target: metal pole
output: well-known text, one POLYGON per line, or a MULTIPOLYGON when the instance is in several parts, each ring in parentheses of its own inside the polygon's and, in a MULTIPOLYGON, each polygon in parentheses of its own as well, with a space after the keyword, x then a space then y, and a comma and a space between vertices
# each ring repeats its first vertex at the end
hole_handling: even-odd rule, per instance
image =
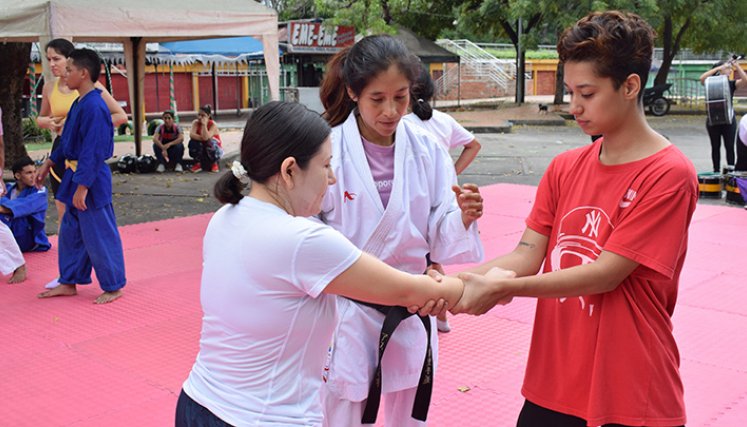
POLYGON ((175 96, 174 78, 173 69, 173 63, 169 63, 169 106, 171 111, 173 111, 175 120, 178 124, 179 118, 177 112, 177 108, 175 96))
POLYGON ((524 102, 524 68, 522 38, 523 28, 523 24, 521 16, 518 20, 517 43, 517 75, 516 98, 516 103, 520 105, 524 102))
POLYGON ((35 64, 32 62, 30 62, 28 70, 29 80, 30 93, 29 98, 29 104, 28 117, 37 117, 38 115, 37 107, 36 90, 36 77, 35 64))
POLYGON ((212 72, 213 94, 213 117, 216 118, 218 117, 218 93, 217 95, 218 85, 216 73, 216 66, 214 62, 212 65, 212 72))
POLYGON ((140 98, 139 65, 140 58, 138 54, 142 38, 140 37, 131 37, 133 56, 133 75, 127 77, 133 79, 134 85, 133 98, 131 104, 133 131, 135 143, 136 156, 140 156, 142 152, 141 144, 142 140, 142 120, 143 112, 142 99, 140 98))
POLYGON ((461 57, 459 57, 458 64, 458 92, 457 107, 460 107, 461 101, 461 57))
POLYGON ((159 85, 158 73, 157 62, 154 62, 155 84, 156 97, 155 101, 156 111, 160 113, 160 109, 159 100, 160 96, 159 85))

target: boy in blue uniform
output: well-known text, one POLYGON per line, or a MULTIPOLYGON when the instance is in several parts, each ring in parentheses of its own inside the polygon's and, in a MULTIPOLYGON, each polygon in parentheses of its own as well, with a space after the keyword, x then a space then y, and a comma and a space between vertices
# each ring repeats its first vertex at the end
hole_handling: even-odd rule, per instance
POLYGON ((45 217, 48 204, 47 199, 47 191, 45 187, 40 188, 35 187, 36 166, 33 160, 27 156, 13 163, 12 170, 16 181, 8 185, 4 196, 0 197, 0 220, 10 228, 17 243, 22 252, 40 251, 48 251, 51 246, 45 232, 45 217))
POLYGON ((40 168, 36 182, 40 186, 53 165, 65 163, 66 168, 56 198, 66 205, 67 210, 61 222, 59 240, 59 286, 39 294, 39 298, 73 295, 77 293, 76 284, 91 284, 91 269, 95 269, 100 285, 104 292, 94 301, 98 304, 109 303, 119 298, 126 283, 122 245, 112 204, 112 178, 110 169, 105 162, 113 153, 113 130, 110 113, 94 84, 98 79, 102 62, 96 53, 89 49, 76 49, 69 55, 67 63, 67 83, 69 88, 79 92, 79 97, 73 104, 68 114, 60 146, 51 155, 40 168))

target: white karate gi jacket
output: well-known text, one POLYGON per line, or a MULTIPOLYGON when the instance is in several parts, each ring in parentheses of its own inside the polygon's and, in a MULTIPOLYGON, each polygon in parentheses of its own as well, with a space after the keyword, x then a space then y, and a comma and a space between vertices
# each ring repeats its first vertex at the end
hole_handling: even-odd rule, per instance
MULTIPOLYGON (((457 180, 449 153, 427 131, 403 120, 398 125, 395 136, 395 160, 393 186, 388 206, 384 208, 371 173, 353 111, 345 122, 332 130, 332 167, 338 182, 329 188, 322 205, 322 217, 325 222, 341 232, 358 247, 393 267, 409 273, 422 274, 426 267, 425 255, 430 252, 432 261, 446 264, 482 261, 483 253, 476 222, 465 230, 455 195, 450 188, 457 180)), ((377 311, 343 298, 338 298, 338 324, 335 331, 333 346, 325 372, 328 390, 338 396, 353 401, 362 401, 367 397, 369 385, 378 360, 378 345, 383 315, 377 311)), ((389 342, 382 363, 382 392, 387 393, 415 387, 419 380, 427 343, 422 322, 413 316, 401 323, 389 342)), ((431 318, 434 370, 437 360, 437 337, 435 321, 431 318)))

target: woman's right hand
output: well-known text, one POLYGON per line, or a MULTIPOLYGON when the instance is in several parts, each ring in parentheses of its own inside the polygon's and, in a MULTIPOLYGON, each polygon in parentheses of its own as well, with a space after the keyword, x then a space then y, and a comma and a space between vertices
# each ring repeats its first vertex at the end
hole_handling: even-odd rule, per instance
POLYGON ((476 315, 484 314, 498 304, 504 305, 510 303, 513 297, 510 287, 510 280, 516 277, 516 273, 512 271, 493 267, 484 276, 471 273, 461 273, 457 276, 464 282, 464 292, 457 305, 449 310, 454 314, 464 313, 476 315))

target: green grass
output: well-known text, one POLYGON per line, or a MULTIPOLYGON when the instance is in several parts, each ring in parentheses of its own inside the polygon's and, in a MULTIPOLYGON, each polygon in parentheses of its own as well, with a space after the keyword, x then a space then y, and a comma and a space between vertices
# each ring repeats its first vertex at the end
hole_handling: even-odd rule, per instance
MULTIPOLYGON (((24 144, 27 150, 27 151, 31 151, 50 150, 52 146, 52 142, 44 142, 40 143, 34 142, 28 142, 24 144)), ((127 142, 134 142, 134 136, 130 135, 114 135, 114 143, 127 142)), ((151 137, 143 134, 143 141, 150 141, 151 137)))
POLYGON ((51 149, 52 143, 53 142, 44 142, 40 143, 36 142, 28 142, 24 143, 25 146, 27 151, 46 150, 47 150, 51 149))

